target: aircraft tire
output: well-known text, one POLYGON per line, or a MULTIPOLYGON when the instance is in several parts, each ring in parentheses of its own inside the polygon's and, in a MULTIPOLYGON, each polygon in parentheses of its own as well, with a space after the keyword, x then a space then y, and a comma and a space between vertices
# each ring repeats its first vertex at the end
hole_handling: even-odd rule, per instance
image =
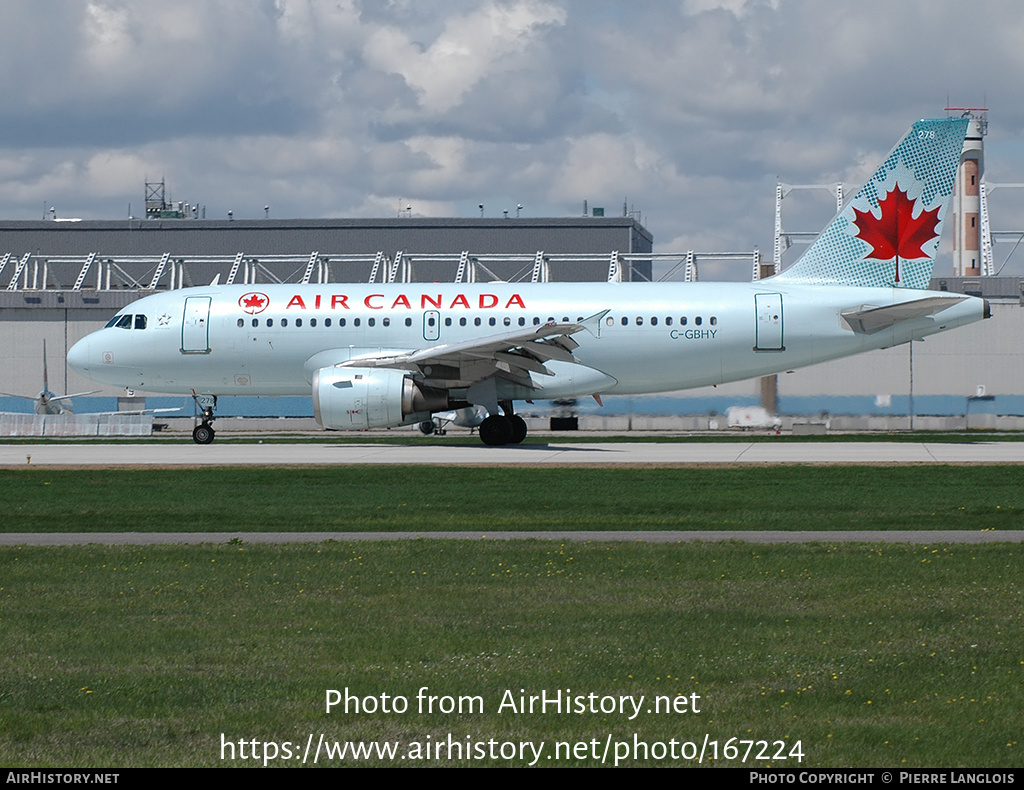
POLYGON ((215 437, 215 433, 213 429, 210 425, 204 423, 195 427, 192 434, 194 442, 198 444, 208 444, 212 443, 215 437))
POLYGON ((491 415, 484 420, 479 427, 479 435, 484 444, 490 446, 501 446, 507 444, 512 440, 514 429, 510 419, 501 415, 491 415))
POLYGON ((518 415, 514 415, 509 418, 512 428, 512 435, 510 441, 513 444, 520 444, 526 437, 528 432, 528 428, 524 419, 518 415))
POLYGON ((426 436, 434 435, 435 431, 435 425, 433 420, 426 420, 419 423, 418 428, 421 433, 426 436))

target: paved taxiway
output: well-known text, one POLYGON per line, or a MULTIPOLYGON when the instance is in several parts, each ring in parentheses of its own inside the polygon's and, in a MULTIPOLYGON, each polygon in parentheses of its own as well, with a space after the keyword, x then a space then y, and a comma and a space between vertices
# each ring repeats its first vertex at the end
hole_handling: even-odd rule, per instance
POLYGON ((560 443, 497 447, 432 442, 400 444, 215 443, 204 447, 192 444, 75 444, 71 443, 0 445, 0 466, 63 466, 67 467, 269 465, 427 464, 432 465, 556 466, 599 465, 828 464, 1024 464, 1024 442, 767 442, 560 443))

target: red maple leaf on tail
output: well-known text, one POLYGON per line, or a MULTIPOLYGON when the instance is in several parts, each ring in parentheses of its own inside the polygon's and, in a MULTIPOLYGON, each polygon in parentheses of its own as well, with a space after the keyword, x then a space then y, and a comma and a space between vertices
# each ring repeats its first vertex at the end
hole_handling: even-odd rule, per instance
POLYGON ((922 249, 923 245, 937 236, 939 208, 922 211, 916 219, 912 214, 916 202, 909 199, 906 191, 901 191, 897 185, 879 201, 881 218, 876 217, 869 211, 865 212, 854 208, 855 218, 854 223, 858 229, 857 237, 871 245, 873 249, 864 257, 880 260, 896 259, 896 282, 899 282, 899 258, 911 260, 928 257, 922 249))

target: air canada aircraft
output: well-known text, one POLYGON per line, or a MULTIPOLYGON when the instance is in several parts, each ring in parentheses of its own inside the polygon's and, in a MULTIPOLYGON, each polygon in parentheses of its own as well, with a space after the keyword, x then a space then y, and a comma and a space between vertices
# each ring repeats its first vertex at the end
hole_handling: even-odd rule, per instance
POLYGON ((326 429, 359 430, 423 423, 436 413, 478 406, 488 412, 478 431, 485 445, 520 443, 527 434, 526 422, 514 412, 513 402, 592 396, 665 392, 751 378, 899 344, 989 317, 989 306, 983 299, 927 289, 967 130, 968 119, 917 121, 858 195, 833 220, 795 264, 776 276, 750 283, 580 283, 212 285, 149 295, 131 304, 69 350, 68 365, 89 379, 134 390, 198 395, 207 405, 192 438, 201 445, 213 441, 213 408, 219 395, 312 395, 315 418, 326 429))

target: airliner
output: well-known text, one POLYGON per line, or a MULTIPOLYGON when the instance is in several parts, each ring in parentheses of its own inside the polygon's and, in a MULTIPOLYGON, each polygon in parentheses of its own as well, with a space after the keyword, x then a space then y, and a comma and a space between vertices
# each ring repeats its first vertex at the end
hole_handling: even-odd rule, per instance
MULTIPOLYGON (((4 392, 0 392, 0 396, 10 397, 33 401, 35 414, 45 416, 70 416, 75 414, 71 399, 94 394, 100 390, 94 390, 71 394, 58 395, 49 390, 46 349, 46 343, 44 339, 43 344, 43 389, 35 396, 22 395, 4 392)), ((117 415, 121 416, 165 413, 181 411, 184 407, 174 408, 132 410, 121 410, 113 412, 90 412, 83 416, 94 417, 117 415)))
POLYGON ((927 290, 968 127, 968 119, 936 119, 915 122, 867 184, 831 222, 797 262, 780 274, 752 283, 580 283, 209 285, 150 295, 135 301, 68 351, 68 366, 92 380, 138 391, 193 395, 206 405, 192 436, 197 444, 212 442, 215 399, 231 395, 310 395, 318 424, 329 430, 361 430, 423 423, 435 413, 477 407, 488 412, 478 431, 484 444, 498 446, 522 442, 528 429, 513 402, 672 391, 756 377, 907 342, 987 318, 990 306, 980 298, 927 290))
POLYGON ((4 396, 33 401, 35 413, 41 415, 53 415, 71 414, 75 413, 70 399, 94 394, 99 390, 70 394, 58 395, 49 390, 45 339, 43 342, 43 389, 35 396, 0 392, 0 396, 4 396))

